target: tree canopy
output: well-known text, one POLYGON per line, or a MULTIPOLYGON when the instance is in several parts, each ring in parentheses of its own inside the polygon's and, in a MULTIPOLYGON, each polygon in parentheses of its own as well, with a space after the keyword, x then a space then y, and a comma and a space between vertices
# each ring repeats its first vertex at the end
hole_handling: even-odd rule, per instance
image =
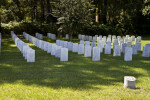
POLYGON ((92 35, 97 34, 134 34, 145 35, 149 33, 150 21, 150 3, 148 0, 142 1, 144 0, 1 0, 0 14, 1 14, 0 20, 1 26, 0 25, 2 33, 3 32, 7 32, 11 30, 18 31, 18 33, 21 31, 29 31, 29 33, 39 32, 43 33, 48 32, 52 32, 56 34, 69 33, 72 37, 72 35, 81 33, 82 34, 88 34, 92 35), (16 30, 18 29, 18 26, 20 30, 16 30))

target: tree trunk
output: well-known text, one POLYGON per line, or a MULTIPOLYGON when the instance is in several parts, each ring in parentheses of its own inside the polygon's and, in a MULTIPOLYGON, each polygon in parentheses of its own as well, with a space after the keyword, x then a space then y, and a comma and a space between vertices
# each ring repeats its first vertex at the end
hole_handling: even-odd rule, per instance
POLYGON ((0 32, 2 32, 1 21, 1 11, 0 14, 0 32))
POLYGON ((45 15, 44 6, 44 2, 45 1, 41 0, 41 22, 42 22, 46 21, 43 19, 45 19, 45 15))
POLYGON ((51 18, 50 13, 51 13, 51 9, 50 0, 46 0, 47 4, 47 18, 46 19, 47 23, 50 23, 51 18))
POLYGON ((70 31, 69 36, 69 41, 72 41, 72 33, 70 31))
POLYGON ((36 20, 36 14, 37 4, 36 0, 34 0, 34 4, 33 11, 33 20, 37 21, 36 20))
POLYGON ((104 0, 104 5, 103 8, 104 6, 103 12, 104 10, 103 15, 103 23, 106 24, 107 22, 107 0, 104 0))

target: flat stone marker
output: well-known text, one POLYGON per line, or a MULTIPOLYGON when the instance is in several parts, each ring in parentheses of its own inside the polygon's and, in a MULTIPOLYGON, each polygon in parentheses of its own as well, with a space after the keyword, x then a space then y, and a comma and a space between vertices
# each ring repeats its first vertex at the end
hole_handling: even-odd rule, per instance
POLYGON ((108 44, 106 44, 105 47, 105 54, 111 54, 111 46, 108 44))
POLYGON ((61 48, 61 54, 60 61, 64 61, 62 62, 68 61, 68 49, 66 48, 61 48))
POLYGON ((84 44, 79 44, 78 51, 79 56, 80 54, 84 54, 84 44))
POLYGON ((95 61, 100 61, 100 48, 98 47, 94 47, 93 49, 93 53, 92 60, 95 61))
POLYGON ((121 56, 121 52, 120 47, 119 45, 115 45, 114 50, 113 56, 121 56))
POLYGON ((127 47, 125 48, 124 61, 132 61, 132 48, 131 47, 127 47))
POLYGON ((52 48, 51 55, 55 55, 56 49, 56 45, 52 44, 52 48))
POLYGON ((124 76, 124 88, 126 88, 135 89, 136 87, 136 78, 132 76, 124 76))
POLYGON ((87 57, 91 57, 91 46, 87 45, 85 45, 85 51, 84 56, 87 57))
POLYGON ((34 50, 30 48, 31 49, 27 49, 27 62, 35 62, 35 50, 34 50))

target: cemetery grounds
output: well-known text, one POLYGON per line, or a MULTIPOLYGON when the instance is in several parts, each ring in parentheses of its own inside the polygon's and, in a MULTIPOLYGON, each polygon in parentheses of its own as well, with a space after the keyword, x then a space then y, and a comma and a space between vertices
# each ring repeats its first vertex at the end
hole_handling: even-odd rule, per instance
MULTIPOLYGON (((35 63, 27 63, 18 49, 10 36, 2 37, 2 48, 0 58, 0 100, 29 100, 27 99, 35 100, 50 100, 54 99, 63 100, 94 100, 116 100, 120 99, 131 100, 150 100, 150 58, 142 57, 142 52, 138 52, 138 55, 133 55, 133 61, 128 62, 124 61, 124 54, 122 53, 120 57, 113 57, 113 54, 109 55, 102 53, 100 57, 101 57, 101 61, 97 62, 93 62, 91 57, 89 58, 84 57, 84 55, 78 55, 77 53, 69 52, 69 62, 60 62, 59 58, 57 58, 38 48, 28 41, 24 39, 22 35, 18 37, 30 46, 30 47, 34 49, 36 53, 35 58, 35 63), (123 88, 124 76, 132 76, 136 77, 136 89, 127 89, 123 88)), ((142 47, 149 43, 150 43, 150 37, 142 37, 142 47)), ((44 40, 55 44, 56 42, 44 36, 44 40)), ((79 43, 80 40, 74 38, 73 41, 79 43)))

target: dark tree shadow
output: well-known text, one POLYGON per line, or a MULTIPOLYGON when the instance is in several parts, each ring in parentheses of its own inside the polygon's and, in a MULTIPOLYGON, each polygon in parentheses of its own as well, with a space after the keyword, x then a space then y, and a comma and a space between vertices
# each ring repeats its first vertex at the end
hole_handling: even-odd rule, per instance
MULTIPOLYGON (((3 42, 2 47, 2 53, 0 57, 0 85, 4 84, 5 83, 14 83, 18 81, 19 80, 24 83, 22 84, 30 85, 35 84, 41 86, 45 86, 55 88, 63 88, 61 87, 67 88, 69 87, 75 89, 89 89, 91 88, 100 89, 93 86, 98 85, 104 85, 108 86, 113 85, 117 85, 117 83, 123 83, 124 76, 135 76, 136 78, 141 77, 146 75, 144 73, 140 73, 134 69, 140 68, 138 69, 144 69, 142 70, 148 71, 150 77, 150 58, 145 58, 141 56, 141 52, 137 53, 139 54, 133 56, 133 61, 129 62, 125 62, 123 56, 119 57, 113 57, 113 55, 106 55, 102 53, 101 56, 101 61, 97 62, 93 62, 91 57, 89 58, 84 57, 83 55, 79 55, 76 53, 69 52, 69 61, 67 62, 60 62, 59 58, 56 58, 47 53, 40 49, 35 47, 34 45, 31 45, 32 48, 36 50, 36 62, 34 63, 27 63, 18 49, 14 45, 14 43, 11 38, 7 38, 2 41, 3 42)), ((20 37, 24 42, 29 43, 29 42, 22 37, 20 37)), ((56 41, 52 41, 48 39, 49 42, 53 43, 56 41)), ((46 40, 45 37, 44 40, 46 40)))

